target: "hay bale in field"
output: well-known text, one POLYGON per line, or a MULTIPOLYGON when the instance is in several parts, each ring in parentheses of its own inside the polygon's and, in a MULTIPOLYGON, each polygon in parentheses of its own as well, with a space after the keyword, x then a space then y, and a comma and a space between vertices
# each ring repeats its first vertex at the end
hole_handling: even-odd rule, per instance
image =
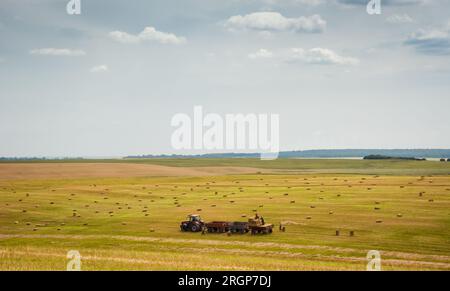
POLYGON ((19 221, 15 221, 14 224, 19 224, 19 221))
POLYGON ((33 228, 33 231, 37 231, 38 229, 37 228, 33 228))
POLYGON ((380 220, 376 220, 376 223, 382 223, 384 221, 380 220))
POLYGON ((284 196, 288 196, 289 194, 288 193, 284 193, 284 196))
POLYGON ((317 207, 314 205, 310 205, 310 209, 311 208, 313 209, 317 207))
POLYGON ((333 211, 329 211, 329 213, 330 215, 334 213, 333 211))
POLYGON ((294 204, 295 202, 295 200, 290 201, 291 204, 294 204))
POLYGON ((26 213, 28 211, 26 210, 22 210, 22 213, 26 213))
POLYGON ((428 201, 430 202, 434 202, 434 199, 429 199, 428 201))
POLYGON ((313 218, 311 216, 307 216, 306 219, 309 220, 313 218))
POLYGON ((212 205, 210 206, 212 207, 216 207, 216 205, 214 204, 212 205))
POLYGON ((400 213, 396 215, 398 216, 396 217, 398 217, 400 218, 404 216, 400 213))
POLYGON ((242 214, 241 217, 244 218, 248 216, 246 214, 242 214))
POLYGON ((200 208, 199 209, 195 210, 199 212, 203 210, 200 208))
POLYGON ((374 210, 380 210, 380 208, 379 207, 375 207, 374 210))

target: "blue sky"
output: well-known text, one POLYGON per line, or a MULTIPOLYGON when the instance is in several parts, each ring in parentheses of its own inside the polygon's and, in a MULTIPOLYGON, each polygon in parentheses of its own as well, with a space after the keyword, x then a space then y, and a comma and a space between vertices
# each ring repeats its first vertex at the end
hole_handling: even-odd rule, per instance
POLYGON ((450 0, 382 0, 382 15, 367 15, 364 0, 241 0, 125 1, 81 0, 82 15, 66 14, 66 0, 1 0, 0 7, 0 156, 112 156, 153 153, 179 153, 171 148, 170 137, 174 129, 170 125, 171 116, 180 112, 192 115, 194 105, 202 105, 205 111, 217 113, 278 113, 280 117, 280 145, 282 150, 321 148, 450 148, 450 14, 450 0))

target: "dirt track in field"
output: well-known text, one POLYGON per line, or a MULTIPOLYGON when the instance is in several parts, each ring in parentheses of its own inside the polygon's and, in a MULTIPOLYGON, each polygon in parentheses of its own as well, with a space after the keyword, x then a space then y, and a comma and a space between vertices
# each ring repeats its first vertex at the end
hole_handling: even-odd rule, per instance
POLYGON ((174 167, 145 164, 121 163, 15 163, 11 164, 0 164, 0 180, 29 179, 56 179, 91 178, 137 177, 160 176, 203 176, 216 175, 239 174, 246 174, 260 172, 264 172, 264 170, 254 168, 242 167, 174 167))

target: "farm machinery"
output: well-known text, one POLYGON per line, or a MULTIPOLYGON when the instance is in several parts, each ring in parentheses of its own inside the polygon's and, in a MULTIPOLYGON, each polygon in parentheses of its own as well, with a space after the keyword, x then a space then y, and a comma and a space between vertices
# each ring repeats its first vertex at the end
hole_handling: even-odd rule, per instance
POLYGON ((196 214, 189 214, 186 221, 181 222, 180 227, 182 231, 185 231, 198 232, 203 230, 205 224, 201 218, 200 215, 196 214))
POLYGON ((263 218, 256 215, 254 219, 252 219, 252 218, 248 220, 248 224, 249 230, 250 230, 252 235, 259 234, 268 234, 273 232, 273 224, 266 224, 263 218))
POLYGON ((181 222, 180 227, 182 231, 199 232, 199 231, 211 233, 236 233, 243 234, 247 233, 251 231, 251 234, 267 234, 272 233, 273 224, 265 224, 264 219, 257 215, 253 218, 249 219, 248 222, 243 222, 237 221, 233 222, 225 221, 219 221, 205 222, 201 219, 199 215, 195 214, 190 214, 186 221, 181 222))

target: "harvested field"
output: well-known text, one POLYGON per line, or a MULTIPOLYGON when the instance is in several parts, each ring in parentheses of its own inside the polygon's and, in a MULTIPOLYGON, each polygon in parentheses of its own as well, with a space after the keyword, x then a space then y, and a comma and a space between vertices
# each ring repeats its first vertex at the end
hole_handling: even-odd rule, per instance
POLYGON ((0 196, 0 270, 64 270, 67 262, 66 254, 70 250, 78 250, 82 256, 83 270, 365 270, 368 250, 380 250, 383 270, 450 270, 450 171, 444 172, 443 163, 427 164, 423 168, 409 164, 395 165, 399 174, 378 174, 379 169, 390 172, 391 161, 377 164, 377 174, 366 174, 367 168, 347 167, 348 173, 331 173, 327 160, 316 161, 314 173, 301 172, 302 161, 289 162, 289 168, 299 172, 280 172, 280 168, 268 168, 266 163, 264 172, 254 167, 238 167, 235 160, 218 162, 194 161, 195 166, 173 167, 166 165, 153 165, 148 161, 134 164, 108 161, 103 163, 1 163, 0 196), (198 212, 205 220, 245 221, 257 212, 264 216, 266 222, 275 224, 274 233, 269 235, 207 234, 180 232, 179 222, 192 212, 198 212), (286 230, 279 230, 280 222, 286 230), (436 170, 441 174, 428 174, 436 170), (319 162, 324 165, 321 173, 319 162))
POLYGON ((147 164, 125 163, 0 163, 0 180, 27 179, 54 179, 99 178, 129 177, 174 176, 199 176, 255 173, 262 170, 246 167, 233 167, 229 166, 219 167, 176 167, 147 164))

